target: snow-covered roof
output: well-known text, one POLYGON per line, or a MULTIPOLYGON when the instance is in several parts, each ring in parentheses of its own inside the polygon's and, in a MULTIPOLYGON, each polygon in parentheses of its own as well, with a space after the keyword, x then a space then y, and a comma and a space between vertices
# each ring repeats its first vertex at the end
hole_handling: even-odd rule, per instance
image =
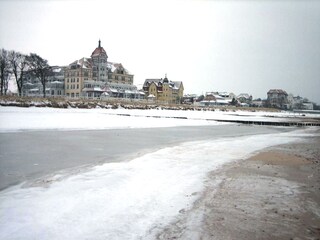
POLYGON ((118 90, 113 88, 109 88, 110 91, 114 93, 117 93, 118 91, 118 90))
POLYGON ((249 99, 250 97, 250 95, 246 93, 242 93, 238 95, 237 98, 242 98, 249 99))
POLYGON ((64 67, 56 66, 52 66, 52 70, 54 73, 58 73, 64 70, 64 67))
POLYGON ((107 65, 108 67, 111 71, 112 72, 114 73, 117 69, 123 69, 124 73, 125 74, 132 75, 126 68, 125 69, 121 63, 109 62, 107 62, 107 65))
POLYGON ((33 88, 35 89, 31 89, 28 91, 32 92, 36 92, 41 91, 37 88, 33 88))
POLYGON ((164 80, 168 80, 165 78, 166 79, 159 78, 161 79, 146 79, 143 85, 143 87, 147 87, 151 84, 154 83, 157 87, 161 86, 165 84, 169 84, 169 87, 173 89, 177 90, 181 87, 182 83, 182 81, 168 81, 168 82, 164 80))
POLYGON ((105 90, 104 90, 99 87, 95 87, 91 88, 85 88, 81 91, 88 92, 105 92, 105 90))
POLYGON ((182 85, 182 81, 173 81, 177 89, 178 87, 178 90, 181 86, 182 85))
POLYGON ((76 65, 77 66, 83 68, 92 68, 91 58, 90 60, 90 58, 86 58, 84 57, 80 59, 75 61, 70 64, 69 63, 69 68, 71 68, 71 67, 76 65))
POLYGON ((50 83, 59 84, 63 84, 63 82, 59 81, 58 82, 57 80, 50 83))

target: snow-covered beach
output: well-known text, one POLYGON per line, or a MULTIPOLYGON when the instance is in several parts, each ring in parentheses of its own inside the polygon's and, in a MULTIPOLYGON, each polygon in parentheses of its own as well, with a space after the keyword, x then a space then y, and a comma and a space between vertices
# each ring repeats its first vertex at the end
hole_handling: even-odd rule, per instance
MULTIPOLYGON (((34 174, 18 185, 7 188, 0 192, 0 238, 7 239, 156 239, 172 224, 187 214, 188 218, 183 227, 184 235, 180 235, 180 239, 198 239, 201 234, 193 229, 202 224, 203 214, 192 210, 209 185, 214 192, 222 182, 221 178, 212 179, 210 174, 216 171, 223 171, 224 166, 236 164, 266 148, 283 144, 300 142, 309 137, 319 136, 319 132, 315 132, 315 128, 298 128, 238 126, 234 124, 226 124, 206 120, 212 118, 228 119, 243 118, 291 118, 294 114, 286 113, 252 113, 246 112, 236 113, 184 111, 105 109, 65 109, 0 107, 1 164, 4 167, 6 146, 18 138, 23 142, 35 138, 51 140, 42 144, 48 147, 56 137, 56 147, 69 141, 70 152, 64 147, 66 159, 70 160, 86 151, 78 140, 84 138, 90 147, 96 146, 91 152, 98 152, 100 157, 91 154, 93 163, 89 165, 84 162, 79 163, 75 171, 56 171, 52 169, 41 176, 34 174), (114 148, 113 137, 106 133, 122 131, 132 130, 131 135, 140 131, 141 142, 150 141, 149 146, 141 151, 141 144, 134 152, 136 145, 120 138, 116 144, 123 144, 120 149, 133 149, 115 161, 108 162, 108 156, 100 148, 114 148), (152 134, 161 136, 152 142, 152 134), (193 131, 186 134, 188 128, 193 131), (104 133, 109 138, 102 138, 104 133), (45 135, 54 136, 47 139, 45 135), (93 141, 98 135, 98 141, 93 141)), ((22 161, 32 150, 32 144, 30 148, 20 149, 17 162, 22 161)), ((41 162, 29 161, 30 168, 36 169, 41 162)), ((41 154, 44 161, 48 161, 46 154, 41 154)), ((64 166, 73 170, 76 166, 64 166)))
POLYGON ((320 118, 320 114, 306 114, 290 112, 240 111, 222 111, 218 110, 214 111, 185 111, 153 109, 149 110, 129 109, 103 109, 99 108, 93 109, 84 109, 72 108, 68 109, 54 108, 42 108, 32 107, 28 108, 10 107, 0 107, 0 113, 1 117, 0 122, 0 132, 32 131, 33 130, 89 130, 112 129, 135 128, 153 128, 166 127, 189 126, 210 126, 226 123, 220 123, 213 120, 235 120, 270 121, 279 122, 297 119, 302 121, 309 118, 320 118))

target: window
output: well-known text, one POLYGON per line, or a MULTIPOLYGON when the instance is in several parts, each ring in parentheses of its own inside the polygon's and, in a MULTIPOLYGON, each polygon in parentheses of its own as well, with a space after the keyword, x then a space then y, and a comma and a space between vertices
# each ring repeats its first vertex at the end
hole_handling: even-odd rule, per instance
POLYGON ((79 89, 79 84, 77 84, 77 89, 79 89))

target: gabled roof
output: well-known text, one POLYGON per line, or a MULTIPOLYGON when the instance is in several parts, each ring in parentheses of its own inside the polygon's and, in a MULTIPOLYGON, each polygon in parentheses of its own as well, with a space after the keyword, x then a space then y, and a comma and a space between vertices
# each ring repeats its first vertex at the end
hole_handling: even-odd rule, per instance
POLYGON ((80 59, 75 61, 70 64, 69 63, 69 68, 73 67, 71 66, 76 66, 82 68, 92 68, 92 63, 90 58, 86 58, 84 57, 80 59))
POLYGON ((132 75, 126 68, 125 69, 121 63, 109 62, 107 62, 107 64, 108 68, 112 71, 110 72, 114 72, 118 69, 121 68, 123 69, 125 74, 132 75))
POLYGON ((242 98, 249 99, 250 97, 250 95, 246 93, 242 93, 238 95, 237 98, 242 98))
POLYGON ((155 83, 157 86, 165 84, 169 84, 170 86, 170 87, 174 88, 179 89, 182 84, 182 81, 170 81, 166 78, 162 79, 162 78, 158 79, 146 79, 143 85, 143 87, 147 87, 148 84, 155 83))
POLYGON ((182 85, 183 85, 182 81, 173 81, 175 85, 175 87, 179 89, 181 86, 182 85))

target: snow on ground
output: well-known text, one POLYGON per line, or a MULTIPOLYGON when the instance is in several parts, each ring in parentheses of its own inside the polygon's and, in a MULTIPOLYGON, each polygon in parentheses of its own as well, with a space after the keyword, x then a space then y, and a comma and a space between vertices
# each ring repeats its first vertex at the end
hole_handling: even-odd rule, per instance
POLYGON ((279 121, 294 117, 301 117, 301 114, 284 112, 280 113, 256 112, 245 112, 199 111, 150 110, 106 109, 68 109, 40 108, 32 107, 28 108, 8 107, 0 107, 0 132, 8 132, 31 130, 89 130, 100 129, 139 128, 169 127, 180 126, 189 126, 212 125, 223 124, 211 120, 245 120, 268 121, 279 121))
MULTIPOLYGON (((220 168, 223 164, 245 158, 255 151, 269 146, 298 140, 302 136, 310 134, 307 130, 297 130, 287 133, 261 135, 184 143, 178 146, 163 149, 153 153, 147 154, 131 161, 116 163, 109 163, 94 167, 89 171, 58 180, 54 180, 49 187, 35 187, 23 188, 16 186, 0 192, 0 239, 126 239, 154 239, 156 233, 177 217, 182 209, 188 210, 199 196, 204 187, 206 176, 210 171, 220 168)), ((59 175, 51 179, 59 179, 59 175)))
MULTIPOLYGON (((39 108, 33 107, 29 108, 7 107, 0 107, 0 132, 9 132, 31 130, 85 130, 108 129, 133 128, 148 128, 163 127, 186 126, 213 125, 222 124, 213 121, 209 121, 202 119, 191 120, 173 118, 175 113, 174 111, 167 115, 165 115, 171 118, 151 118, 141 114, 136 117, 132 116, 130 117, 122 115, 130 114, 130 110, 84 109, 66 109, 44 108, 39 108)), ((159 111, 160 116, 164 116, 162 111, 159 111)))

